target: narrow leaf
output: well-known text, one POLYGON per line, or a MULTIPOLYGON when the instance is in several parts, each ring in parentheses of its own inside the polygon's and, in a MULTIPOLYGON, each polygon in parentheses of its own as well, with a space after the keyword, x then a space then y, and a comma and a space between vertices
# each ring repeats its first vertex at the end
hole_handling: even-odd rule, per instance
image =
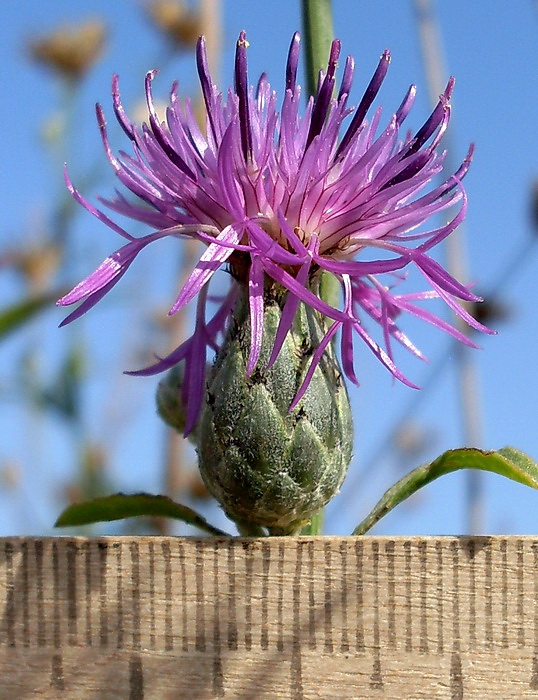
POLYGON ((433 461, 417 468, 412 471, 390 488, 386 492, 370 513, 353 531, 352 535, 362 535, 369 531, 377 522, 395 507, 426 485, 443 475, 462 469, 477 469, 495 473, 536 489, 538 489, 538 464, 525 454, 512 447, 505 447, 498 451, 486 451, 473 448, 466 448, 449 450, 433 461))
POLYGON ((20 326, 29 321, 41 311, 49 307, 52 308, 52 305, 63 292, 63 290, 55 290, 38 296, 29 297, 20 302, 14 304, 0 309, 0 339, 16 329, 20 326))
POLYGON ((138 516, 167 517, 183 521, 213 535, 229 537, 227 533, 211 525, 200 515, 190 508, 180 504, 165 496, 142 493, 132 494, 117 493, 112 495, 68 506, 61 514, 55 523, 55 527, 76 526, 106 521, 111 521, 138 516))

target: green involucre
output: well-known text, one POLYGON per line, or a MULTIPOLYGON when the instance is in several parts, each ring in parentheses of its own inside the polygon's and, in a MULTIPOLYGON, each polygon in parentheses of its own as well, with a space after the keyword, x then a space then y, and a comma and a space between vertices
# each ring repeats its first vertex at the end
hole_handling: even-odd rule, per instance
POLYGON ((250 323, 246 301, 239 302, 226 340, 209 375, 206 401, 199 427, 199 453, 201 474, 208 489, 232 519, 249 525, 267 527, 271 534, 290 534, 296 532, 339 491, 351 459, 353 430, 351 412, 346 389, 332 348, 328 347, 303 398, 292 412, 288 410, 305 375, 310 359, 324 332, 319 314, 302 304, 275 364, 268 370, 264 370, 270 356, 281 313, 280 304, 270 297, 266 302, 263 343, 258 367, 250 377, 245 376, 250 344, 250 323))

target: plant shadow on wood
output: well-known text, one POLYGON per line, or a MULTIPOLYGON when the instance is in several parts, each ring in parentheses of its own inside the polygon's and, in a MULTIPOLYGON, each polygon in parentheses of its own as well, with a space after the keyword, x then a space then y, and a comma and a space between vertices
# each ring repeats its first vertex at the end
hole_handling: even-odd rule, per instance
MULTIPOLYGON (((150 698, 275 698, 346 697, 365 697, 405 680, 411 688, 427 682, 433 694, 443 683, 456 697, 462 696, 465 680, 465 654, 517 652, 522 659, 529 651, 534 631, 525 612, 538 559, 536 543, 520 538, 466 538, 335 538, 199 539, 142 537, 138 538, 58 538, 5 540, 0 547, 0 599, 3 609, 0 631, 1 671, 6 690, 14 697, 38 691, 41 697, 150 698)), ((533 687, 533 675, 526 674, 525 688, 533 687)))

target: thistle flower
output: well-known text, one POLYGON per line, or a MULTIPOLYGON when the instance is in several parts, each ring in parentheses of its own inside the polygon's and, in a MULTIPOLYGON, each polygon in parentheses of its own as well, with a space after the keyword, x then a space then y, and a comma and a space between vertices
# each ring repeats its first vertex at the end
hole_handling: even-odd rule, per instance
POLYGON ((490 332, 467 312, 461 303, 481 300, 455 279, 429 253, 465 219, 466 198, 462 183, 471 163, 472 146, 457 171, 439 184, 431 183, 443 170, 444 153, 437 150, 450 119, 451 78, 432 113, 415 135, 402 131, 416 95, 412 85, 382 130, 380 107, 367 122, 366 116, 384 80, 391 57, 385 50, 359 104, 353 109, 347 105, 354 72, 353 58, 346 59, 338 92, 334 92, 340 41, 333 41, 327 68, 320 76, 317 91, 300 114, 301 90, 296 81, 300 37, 294 34, 287 59, 285 92, 280 111, 265 74, 254 89, 247 84, 246 35, 242 31, 237 42, 234 85, 224 97, 211 82, 203 36, 197 43, 197 67, 207 113, 206 136, 199 130, 190 101, 180 102, 176 82, 172 88, 165 122, 159 122, 151 93, 155 70, 147 74, 145 86, 149 120, 139 128, 128 119, 121 104, 117 77, 113 77, 112 94, 115 115, 132 145, 133 155, 114 155, 109 144, 103 110, 97 105, 97 119, 106 154, 121 183, 139 199, 134 201, 119 193, 111 200, 99 200, 110 210, 150 226, 152 233, 135 238, 77 192, 66 173, 66 182, 75 200, 128 241, 57 303, 64 305, 82 302, 62 323, 69 323, 86 312, 114 287, 143 248, 165 237, 193 237, 208 246, 168 312, 173 315, 197 296, 196 320, 193 334, 169 355, 135 374, 146 375, 160 372, 185 361, 182 396, 186 409, 186 434, 195 426, 205 395, 207 350, 219 351, 240 297, 247 298, 249 344, 245 372, 251 377, 263 358, 266 371, 274 365, 303 305, 316 311, 326 322, 289 409, 297 407, 338 330, 343 372, 355 384, 353 340, 357 335, 396 379, 414 387, 394 363, 393 341, 420 358, 422 354, 397 324, 402 313, 414 315, 470 346, 476 346, 464 333, 416 303, 439 297, 475 330, 490 332), (230 287, 208 320, 208 287, 216 271, 226 264, 230 270, 230 287), (265 333, 264 312, 269 297, 281 299, 281 310, 267 361, 262 348, 265 333), (320 297, 316 282, 322 272, 335 276, 342 288, 342 304, 335 305, 320 297), (425 278, 426 290, 407 294, 394 290, 411 265, 425 278), (430 218, 459 203, 459 211, 451 220, 436 228, 421 229, 430 218), (376 342, 367 325, 379 326, 382 341, 376 342))

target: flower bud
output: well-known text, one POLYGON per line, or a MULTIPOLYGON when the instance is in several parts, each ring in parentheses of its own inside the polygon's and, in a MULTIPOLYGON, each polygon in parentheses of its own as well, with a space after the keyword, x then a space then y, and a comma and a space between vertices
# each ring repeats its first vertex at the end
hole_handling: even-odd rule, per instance
MULTIPOLYGON (((160 416, 167 425, 175 429, 178 433, 183 434, 185 430, 186 422, 186 410, 182 400, 182 387, 184 379, 184 364, 181 363, 171 368, 159 383, 156 396, 157 410, 160 416)), ((197 425, 189 434, 188 438, 193 444, 197 444, 197 425)))
POLYGON ((294 534, 338 492, 350 462, 352 450, 352 417, 346 389, 332 348, 328 347, 303 397, 293 411, 289 408, 305 376, 311 356, 324 334, 321 318, 316 311, 301 304, 292 327, 274 364, 266 370, 281 315, 281 307, 276 299, 266 299, 262 349, 257 369, 247 378, 246 369, 250 346, 250 321, 246 300, 238 302, 227 336, 209 375, 206 403, 200 422, 198 447, 201 473, 208 489, 221 505, 230 518, 250 526, 265 526, 271 534, 294 534))

